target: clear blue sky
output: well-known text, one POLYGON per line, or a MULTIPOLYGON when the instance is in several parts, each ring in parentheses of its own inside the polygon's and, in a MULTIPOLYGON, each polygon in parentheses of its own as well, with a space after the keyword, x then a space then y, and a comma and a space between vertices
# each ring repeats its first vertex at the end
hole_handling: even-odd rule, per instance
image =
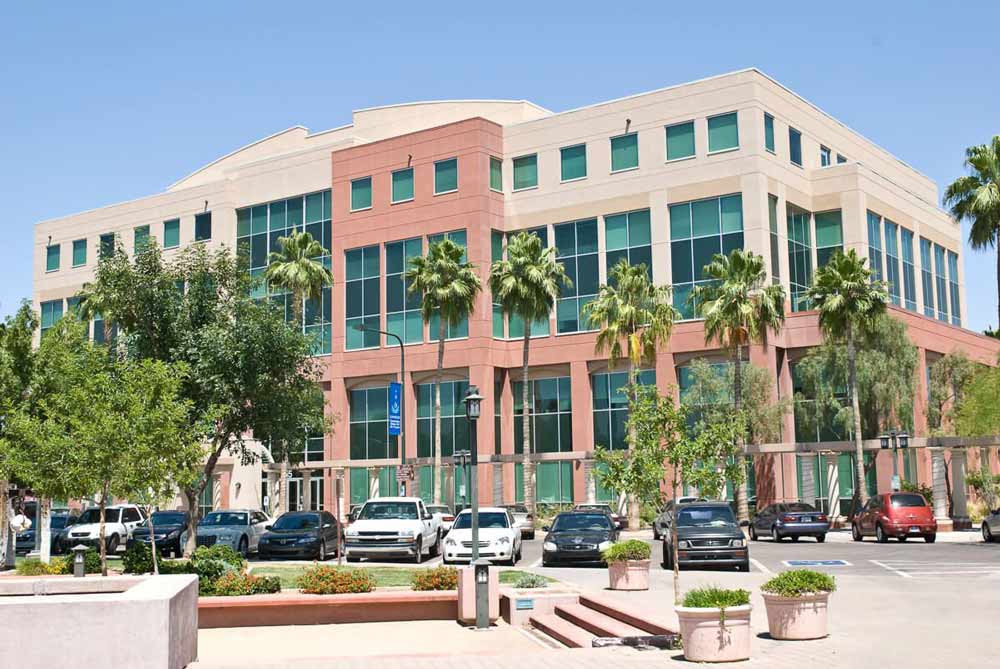
MULTIPOLYGON (((298 123, 316 131, 348 123, 352 109, 406 101, 447 98, 524 98, 558 111, 754 65, 943 185, 961 174, 964 148, 1000 133, 1000 2, 905 2, 763 3, 600 2, 591 10, 586 2, 403 2, 200 2, 5 2, 0 14, 0 172, 4 241, 0 248, 0 315, 10 313, 31 291, 32 226, 39 221, 159 192, 196 168, 251 141, 298 123)), ((975 329, 997 324, 995 266, 992 254, 965 251, 968 326, 975 329)))

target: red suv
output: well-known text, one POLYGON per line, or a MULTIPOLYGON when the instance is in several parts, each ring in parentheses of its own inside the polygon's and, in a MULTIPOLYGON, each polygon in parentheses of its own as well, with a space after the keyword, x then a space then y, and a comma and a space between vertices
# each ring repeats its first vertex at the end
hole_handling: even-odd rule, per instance
POLYGON ((883 493, 872 497, 869 501, 854 518, 852 524, 852 536, 855 541, 862 541, 864 536, 875 536, 878 543, 886 543, 891 536, 903 542, 909 537, 923 537, 927 543, 932 543, 936 540, 937 524, 933 512, 922 495, 915 493, 898 492, 894 493, 883 493))

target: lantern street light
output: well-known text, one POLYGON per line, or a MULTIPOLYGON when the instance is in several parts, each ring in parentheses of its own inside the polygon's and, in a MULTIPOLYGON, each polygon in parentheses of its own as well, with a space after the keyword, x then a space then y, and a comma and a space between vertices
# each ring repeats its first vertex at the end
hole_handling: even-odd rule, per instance
POLYGON ((898 472, 898 458, 897 454, 899 448, 908 449, 908 434, 904 432, 898 432, 895 428, 887 434, 880 435, 880 445, 882 449, 892 448, 893 473, 891 487, 894 492, 901 490, 901 484, 898 472))
POLYGON ((470 456, 469 496, 470 500, 472 551, 471 562, 474 572, 476 611, 476 628, 482 630, 489 629, 489 561, 480 558, 479 547, 478 456, 477 422, 480 417, 482 397, 475 386, 469 386, 463 401, 469 426, 470 442, 469 446, 470 456))

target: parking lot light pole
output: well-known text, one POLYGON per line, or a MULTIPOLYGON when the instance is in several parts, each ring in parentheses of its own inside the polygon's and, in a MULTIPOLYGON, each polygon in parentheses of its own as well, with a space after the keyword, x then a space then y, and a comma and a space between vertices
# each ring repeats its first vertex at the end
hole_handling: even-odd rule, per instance
POLYGON ((480 559, 479 545, 478 457, 477 422, 480 416, 482 397, 475 386, 470 386, 463 401, 465 405, 466 413, 470 428, 470 460, 469 493, 471 504, 472 564, 474 572, 476 611, 476 628, 482 630, 489 629, 489 560, 480 559))
MULTIPOLYGON (((891 487, 894 492, 898 492, 901 488, 901 484, 898 472, 898 448, 908 449, 908 434, 904 432, 899 432, 893 428, 888 434, 880 435, 880 445, 882 449, 892 448, 893 473, 891 487)), ((860 485, 865 485, 862 481, 860 485)))
MULTIPOLYGON (((401 470, 406 464, 406 434, 405 411, 406 400, 405 399, 406 388, 405 377, 405 351, 404 344, 401 338, 396 334, 367 326, 363 323, 359 323, 354 326, 355 330, 362 332, 370 331, 378 333, 395 339, 399 348, 400 354, 400 377, 401 395, 400 418, 400 462, 401 470)), ((398 482, 399 492, 401 496, 406 496, 407 480, 398 482)))

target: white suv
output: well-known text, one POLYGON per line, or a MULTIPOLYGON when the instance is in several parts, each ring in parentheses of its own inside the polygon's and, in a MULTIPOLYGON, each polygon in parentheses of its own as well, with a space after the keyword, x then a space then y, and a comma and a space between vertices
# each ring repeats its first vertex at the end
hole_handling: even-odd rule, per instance
MULTIPOLYGON (((108 554, 115 554, 120 546, 125 546, 135 528, 145 520, 145 514, 141 508, 132 504, 124 504, 105 507, 105 535, 108 554)), ((76 524, 72 525, 64 534, 62 540, 62 549, 69 550, 79 544, 94 546, 98 545, 100 534, 100 509, 92 506, 81 513, 76 524)))

